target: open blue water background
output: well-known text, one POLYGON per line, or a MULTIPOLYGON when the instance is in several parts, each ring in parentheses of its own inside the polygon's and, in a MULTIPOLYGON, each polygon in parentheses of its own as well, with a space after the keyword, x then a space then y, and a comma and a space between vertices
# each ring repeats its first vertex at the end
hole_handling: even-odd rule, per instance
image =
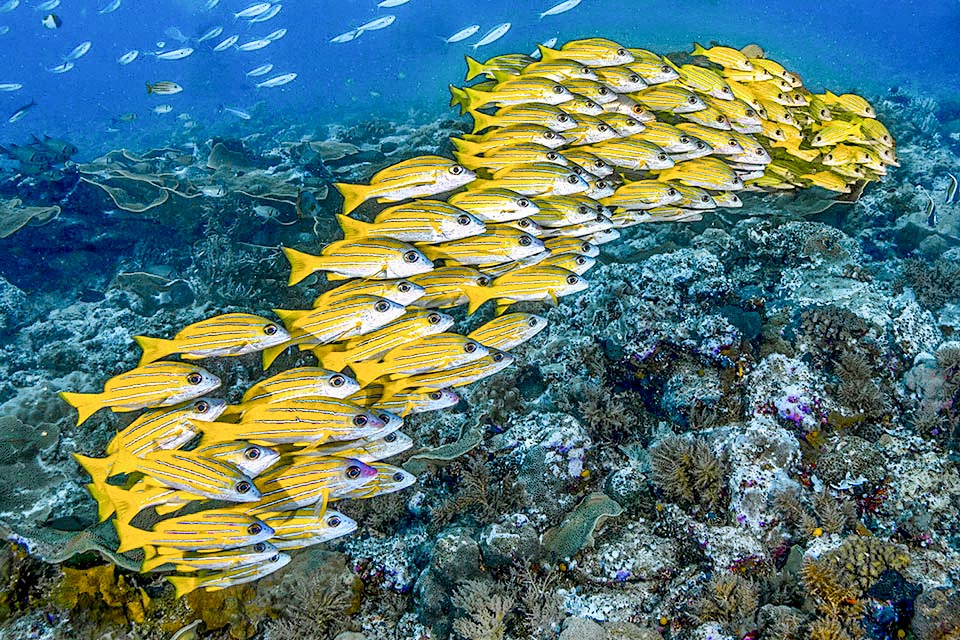
POLYGON ((211 10, 203 10, 207 0, 124 0, 117 11, 102 16, 98 11, 107 0, 65 0, 54 12, 64 21, 60 30, 44 29, 36 1, 22 0, 18 8, 0 15, 0 25, 10 28, 0 39, 0 83, 22 83, 23 90, 0 93, 0 142, 24 142, 31 132, 65 137, 79 144, 81 159, 121 146, 133 148, 212 135, 246 135, 276 124, 324 124, 355 121, 374 116, 396 117, 413 110, 431 115, 447 113, 447 85, 463 79, 463 56, 486 30, 503 21, 514 25, 504 38, 474 52, 481 59, 502 53, 532 51, 538 41, 602 35, 662 53, 689 48, 691 41, 715 41, 739 47, 752 42, 764 47, 771 56, 802 75, 811 89, 855 90, 876 97, 895 85, 942 99, 960 94, 960 3, 955 0, 799 2, 786 0, 690 1, 585 0, 569 13, 537 19, 555 0, 414 0, 392 9, 377 9, 375 0, 283 0, 281 13, 266 23, 250 25, 232 15, 250 5, 252 0, 223 0, 211 10), (288 29, 286 36, 261 50, 212 52, 213 46, 228 35, 239 34, 241 44, 282 28, 288 29), (397 16, 393 25, 344 44, 329 43, 334 36, 387 13, 397 16), (93 48, 66 74, 49 73, 77 44, 90 40, 93 48), (197 52, 178 62, 159 60, 143 53, 160 50, 159 41, 167 50, 191 45, 197 52), (172 80, 185 87, 181 95, 147 96, 145 82, 172 80), (218 25, 224 28, 223 35, 201 44, 177 41, 169 35, 172 26, 191 39, 218 25), (255 89, 255 82, 287 71, 299 74, 295 81, 281 88, 255 89), (479 34, 463 42, 447 46, 441 39, 472 23, 482 25, 479 34), (20 121, 9 125, 7 116, 32 100, 38 105, 20 121), (220 105, 243 108, 255 116, 246 122, 219 110, 220 105), (262 78, 247 78, 246 72, 269 61, 275 70, 262 78), (131 48, 141 50, 140 59, 122 67, 116 60, 131 48), (158 116, 152 108, 168 103, 174 111, 158 116), (118 121, 121 114, 137 114, 133 122, 118 121))

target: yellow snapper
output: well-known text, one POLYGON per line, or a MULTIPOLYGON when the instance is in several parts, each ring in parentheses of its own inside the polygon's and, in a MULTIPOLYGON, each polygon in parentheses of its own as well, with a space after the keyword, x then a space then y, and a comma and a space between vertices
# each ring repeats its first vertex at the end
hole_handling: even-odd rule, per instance
POLYGON ((361 295, 368 295, 385 298, 398 304, 404 306, 414 301, 423 295, 423 289, 407 280, 401 279, 392 279, 390 280, 350 280, 317 296, 312 303, 313 308, 334 303, 350 297, 361 295))
POLYGON ((173 565, 173 570, 187 572, 223 570, 264 562, 277 553, 278 549, 267 541, 263 541, 255 544, 233 549, 226 549, 209 552, 188 552, 171 556, 158 555, 143 562, 140 568, 141 573, 151 572, 164 565, 168 564, 173 565))
POLYGON ((701 124, 705 126, 721 130, 731 130, 732 128, 730 121, 723 113, 718 110, 708 106, 707 108, 694 112, 681 114, 681 117, 685 120, 701 124))
POLYGON ((481 235, 463 240, 421 247, 423 251, 434 259, 441 259, 464 265, 497 264, 526 257, 543 251, 543 243, 528 233, 512 228, 499 228, 490 230, 481 235))
POLYGON ((644 82, 649 85, 661 84, 679 79, 679 75, 676 70, 661 59, 658 56, 656 60, 651 59, 647 60, 637 60, 627 65, 630 70, 640 75, 644 82))
POLYGON ((597 77, 597 81, 611 88, 618 93, 628 93, 646 88, 647 84, 639 73, 625 66, 608 67, 598 68, 594 71, 597 77))
POLYGON ((377 399, 374 405, 375 409, 385 409, 396 413, 404 417, 408 415, 439 410, 457 405, 460 400, 459 395, 448 389, 414 388, 404 389, 385 401, 382 397, 383 393, 383 385, 370 385, 376 391, 377 399))
POLYGON ((495 129, 483 134, 477 135, 464 134, 461 138, 451 137, 450 141, 458 152, 470 155, 477 155, 493 151, 504 146, 528 143, 538 144, 554 149, 562 146, 568 142, 565 136, 539 124, 518 124, 495 129))
POLYGON ((322 543, 353 533, 357 528, 357 522, 335 510, 328 508, 320 511, 310 508, 277 512, 269 512, 261 514, 261 518, 275 529, 275 533, 270 541, 275 547, 285 550, 295 550, 322 543))
POLYGON ((487 355, 488 351, 484 346, 462 335, 454 333, 433 334, 397 347, 384 355, 381 361, 369 361, 352 363, 351 367, 359 383, 364 386, 383 376, 392 377, 405 377, 438 369, 447 369, 461 366, 487 355))
POLYGON ((329 443, 308 451, 298 452, 297 457, 302 458, 308 456, 353 458, 369 464, 398 454, 409 449, 413 446, 413 439, 398 431, 394 431, 378 439, 366 439, 329 443))
POLYGON ((508 351, 532 338, 547 327, 547 321, 544 317, 530 313, 517 312, 502 315, 495 318, 471 331, 467 337, 480 343, 489 348, 493 348, 502 351, 508 351))
MULTIPOLYGON (((458 153, 457 158, 461 163, 475 171, 483 170, 492 173, 504 168, 538 162, 552 163, 567 167, 569 163, 561 153, 551 148, 539 144, 529 143, 519 143, 515 145, 505 146, 491 150, 483 157, 469 155, 458 153)), ((458 238, 447 238, 451 240, 458 238)))
POLYGON ((358 391, 360 387, 356 381, 346 375, 320 367, 296 367, 279 373, 250 387, 244 394, 240 406, 234 407, 240 411, 259 404, 279 403, 304 397, 327 397, 343 399, 358 391))
POLYGON ((678 68, 679 82, 696 91, 724 100, 730 100, 734 98, 733 92, 720 75, 710 69, 686 63, 678 68))
POLYGON ((550 163, 534 163, 526 166, 510 167, 497 171, 490 180, 479 180, 474 183, 476 189, 505 188, 526 196, 543 195, 569 195, 586 191, 588 187, 587 183, 579 176, 568 168, 550 163))
POLYGON ((345 400, 322 397, 302 397, 281 403, 256 405, 246 410, 241 421, 237 424, 213 423, 217 428, 206 429, 201 440, 201 447, 236 440, 243 440, 268 446, 287 444, 315 446, 330 440, 346 440, 371 436, 385 427, 383 421, 371 411, 345 400))
POLYGON ((606 162, 614 166, 635 171, 665 169, 671 167, 675 164, 667 152, 656 144, 635 137, 611 140, 586 147, 586 151, 597 156, 606 162))
POLYGON ((601 105, 585 97, 574 95, 573 99, 563 104, 563 110, 568 113, 574 116, 575 119, 582 115, 590 115, 595 116, 604 113, 604 107, 601 105))
POLYGON ((247 313, 228 313, 194 323, 185 327, 177 333, 173 339, 152 338, 145 336, 134 336, 143 351, 140 361, 141 366, 171 355, 178 354, 185 359, 200 359, 209 357, 238 356, 257 351, 285 342, 290 336, 274 321, 247 313))
POLYGON ((291 265, 291 272, 289 282, 291 286, 301 281, 316 271, 327 271, 329 280, 343 279, 356 277, 361 278, 383 279, 404 278, 430 270, 434 266, 422 254, 409 244, 388 238, 367 238, 355 241, 347 240, 337 241, 327 245, 319 256, 306 253, 285 247, 284 252, 291 265))
POLYGON ((729 208, 739 208, 743 206, 742 200, 735 193, 722 191, 712 193, 711 196, 718 207, 729 208))
POLYGON ((571 93, 584 97, 598 104, 602 105, 614 101, 617 96, 617 92, 612 88, 602 83, 596 81, 583 78, 569 79, 563 81, 563 86, 568 89, 571 93))
POLYGON ((542 61, 548 61, 562 59, 574 60, 591 67, 605 67, 626 64, 634 61, 634 56, 624 47, 613 41, 602 38, 587 38, 589 39, 576 40, 565 43, 559 50, 551 49, 542 45, 537 45, 542 61))
POLYGON ((230 464, 250 478, 255 478, 279 460, 280 454, 274 449, 242 441, 229 441, 196 448, 193 452, 199 456, 216 460, 230 464))
POLYGON ((142 510, 153 507, 159 515, 166 515, 183 507, 191 502, 204 499, 194 494, 143 481, 139 481, 128 490, 123 487, 110 484, 104 484, 104 494, 93 496, 98 499, 100 520, 104 521, 116 510, 117 519, 128 524, 142 510))
POLYGON ((675 204, 680 207, 689 209, 708 210, 715 209, 717 205, 714 199, 708 191, 700 188, 677 183, 672 185, 680 194, 681 198, 675 204))
POLYGON ((806 179, 813 185, 832 191, 842 193, 850 193, 850 187, 846 179, 842 176, 832 171, 824 170, 801 175, 800 178, 806 179))
POLYGON ((386 211, 378 215, 378 219, 371 223, 364 222, 338 214, 337 218, 346 239, 353 240, 372 238, 389 238, 403 242, 440 242, 465 238, 482 233, 485 229, 484 223, 468 213, 449 206, 442 208, 418 205, 402 205, 385 215, 386 211))
POLYGON ((621 137, 627 137, 641 132, 647 127, 644 123, 630 115, 619 113, 604 113, 597 117, 612 128, 617 135, 621 137))
POLYGON ((377 475, 372 481, 360 487, 355 488, 342 495, 340 499, 366 499, 399 491, 415 484, 417 477, 401 468, 381 462, 369 462, 370 466, 377 470, 377 475))
POLYGON ((864 118, 859 121, 862 133, 869 137, 873 141, 890 148, 894 148, 895 142, 889 131, 883 123, 873 118, 864 118))
POLYGON ((573 94, 560 83, 546 78, 532 77, 518 77, 497 84, 488 91, 482 91, 469 87, 458 88, 451 85, 449 88, 452 96, 451 105, 460 104, 461 114, 490 106, 502 107, 522 104, 539 103, 558 105, 573 99, 573 94))
POLYGON ((598 117, 583 115, 578 116, 578 125, 565 133, 572 148, 579 146, 597 143, 607 140, 613 139, 618 137, 617 131, 611 127, 605 122, 598 117))
POLYGON ((599 203, 589 198, 574 196, 551 196, 534 199, 541 212, 532 218, 540 225, 547 228, 564 226, 584 222, 596 216, 599 212, 599 203))
POLYGON ((733 69, 741 71, 752 71, 754 67, 750 60, 741 52, 733 48, 720 46, 714 46, 707 49, 698 43, 694 43, 693 51, 691 55, 696 56, 702 56, 708 59, 709 61, 728 69, 733 69))
POLYGON ((816 147, 833 146, 849 140, 853 137, 861 135, 861 125, 857 123, 836 120, 826 124, 810 135, 809 142, 812 147, 816 147))
POLYGON ((413 277, 415 282, 426 290, 425 295, 411 306, 422 308, 446 308, 458 306, 468 301, 464 290, 470 286, 487 286, 491 279, 473 267, 459 266, 447 266, 436 269, 429 273, 413 277))
POLYGON ((743 130, 749 130, 744 132, 756 133, 761 131, 761 118, 756 110, 749 104, 739 99, 727 100, 721 100, 707 97, 703 100, 708 106, 718 111, 727 117, 734 129, 743 130))
POLYGON ((363 336, 349 339, 345 342, 314 349, 314 354, 323 366, 339 371, 352 363, 368 360, 376 360, 392 349, 425 336, 446 331, 454 325, 454 319, 449 315, 435 311, 417 310, 409 310, 397 320, 363 336))
POLYGON ((222 399, 201 397, 172 407, 147 411, 114 437, 105 449, 107 454, 115 454, 122 448, 126 448, 137 456, 161 449, 176 449, 190 441, 197 433, 188 419, 199 421, 213 421, 225 412, 227 405, 222 399))
POLYGON ((468 183, 475 178, 473 173, 449 159, 440 156, 426 155, 402 161, 383 169, 372 176, 368 184, 335 183, 334 185, 344 197, 343 213, 348 214, 367 200, 376 198, 380 202, 395 202, 410 198, 434 195, 453 190, 468 183))
POLYGON ((603 205, 629 209, 651 209, 655 207, 676 203, 682 200, 682 194, 671 184, 656 180, 640 180, 627 183, 617 189, 614 195, 601 201, 603 205))
MULTIPOLYGON (((549 255, 537 264, 544 266, 548 266, 564 268, 578 275, 583 275, 596 264, 596 259, 581 254, 571 253, 562 254, 549 255)), ((610 225, 614 224, 611 218, 610 225)))
POLYGON ((550 251, 551 255, 556 255, 570 253, 576 253, 596 258, 595 257, 599 256, 599 248, 588 241, 573 237, 558 237, 554 238, 545 239, 544 244, 545 248, 550 251))
POLYGON ((486 222, 499 223, 534 215, 538 212, 537 208, 528 197, 505 188, 489 188, 478 190, 469 190, 455 194, 447 200, 450 204, 467 211, 486 222))
POLYGON ((219 387, 222 381, 204 369, 191 364, 176 362, 155 362, 121 373, 107 381, 102 393, 82 393, 62 392, 58 395, 78 410, 77 425, 81 424, 91 415, 100 409, 109 407, 115 412, 133 411, 145 408, 175 405, 203 395, 219 387))
POLYGON ((216 591, 258 580, 281 569, 289 563, 291 558, 287 554, 277 552, 266 560, 221 571, 205 572, 194 575, 186 575, 182 576, 172 575, 165 578, 175 587, 175 597, 179 598, 197 589, 203 589, 209 591, 216 591))
POLYGON ((536 265, 507 273, 494 279, 488 287, 467 289, 467 293, 469 300, 468 313, 473 313, 485 302, 492 299, 498 299, 498 304, 507 305, 522 301, 549 301, 556 304, 559 297, 575 294, 586 289, 589 284, 583 278, 567 270, 556 267, 542 267, 536 265))
POLYGON ((631 98, 655 111, 662 111, 675 114, 681 114, 699 111, 707 108, 706 104, 694 93, 686 89, 676 86, 656 86, 630 94, 631 98))
POLYGON ((614 166, 582 148, 576 148, 564 149, 563 154, 566 159, 582 169, 589 174, 599 177, 605 177, 614 174, 614 166))
POLYGON ((390 381, 383 385, 383 402, 387 402, 404 389, 422 387, 438 389, 449 387, 457 387, 469 385, 498 372, 513 364, 514 358, 509 354, 491 348, 491 353, 483 358, 457 368, 421 374, 390 381))
POLYGON ((469 56, 465 56, 468 70, 465 80, 469 81, 478 76, 483 75, 493 78, 493 72, 498 71, 514 71, 518 73, 536 60, 527 55, 519 54, 508 54, 494 57, 482 63, 474 59, 469 56))
POLYGON ((258 503, 247 505, 248 513, 255 515, 272 512, 300 509, 326 500, 340 497, 351 490, 373 481, 377 473, 375 469, 359 460, 335 457, 323 458, 293 456, 289 465, 272 469, 256 481, 263 496, 258 503))
POLYGON ((863 98, 855 94, 847 94, 837 95, 827 90, 821 97, 828 105, 837 109, 866 118, 875 118, 876 114, 874 108, 863 98))
POLYGON ((634 135, 633 138, 648 141, 670 153, 683 153, 695 150, 697 139, 688 133, 670 124, 660 122, 648 123, 646 129, 634 135))
POLYGON ((695 186, 722 191, 743 189, 743 180, 723 161, 713 157, 708 156, 686 161, 659 173, 658 179, 662 181, 669 180, 677 180, 683 184, 690 186, 695 186))
POLYGON ((523 75, 543 77, 559 82, 569 79, 586 79, 597 81, 598 77, 597 73, 589 67, 575 60, 563 59, 534 62, 524 68, 521 73, 523 75))
POLYGON ((780 78, 792 84, 793 75, 789 72, 780 64, 773 60, 766 58, 750 58, 751 64, 757 69, 768 72, 773 77, 780 78))
POLYGON ((154 525, 152 530, 139 529, 119 520, 113 520, 120 542, 118 553, 140 548, 144 549, 146 560, 158 555, 158 547, 167 555, 172 551, 216 551, 221 549, 245 546, 268 540, 273 534, 273 530, 254 516, 236 511, 231 508, 210 510, 163 520, 154 525))
POLYGON ((536 123, 560 133, 573 127, 577 124, 575 118, 557 106, 546 104, 535 103, 500 108, 494 113, 489 115, 478 111, 471 112, 474 122, 474 134, 490 127, 503 127, 536 123))

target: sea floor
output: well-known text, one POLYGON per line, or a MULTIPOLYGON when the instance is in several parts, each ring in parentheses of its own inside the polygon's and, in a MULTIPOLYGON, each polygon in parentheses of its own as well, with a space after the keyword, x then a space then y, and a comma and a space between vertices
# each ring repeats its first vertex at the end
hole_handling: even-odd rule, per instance
MULTIPOLYGON (((636 226, 603 251, 589 290, 554 307, 529 306, 550 319, 549 329, 516 351, 517 366, 466 390, 458 407, 406 421, 416 448, 390 461, 418 475, 417 485, 397 494, 337 506, 360 524, 357 534, 298 553, 284 570, 253 584, 176 599, 161 574, 136 574, 137 558, 117 555, 113 529, 100 523, 71 452, 97 456, 130 416, 103 412, 76 428, 73 411, 55 395, 60 390, 92 391, 139 359, 133 335, 164 335, 214 313, 296 308, 316 295, 315 279, 289 289, 281 245, 310 250, 336 238, 337 195, 326 186, 330 180, 361 181, 387 163, 421 153, 448 153, 447 138, 465 127, 455 120, 375 121, 317 132, 285 131, 243 139, 119 152, 48 175, 0 174, 0 231, 15 228, 0 243, 0 531, 8 541, 0 550, 0 638, 421 639, 644 639, 957 638, 960 627, 960 255, 960 204, 942 204, 949 174, 960 175, 960 139, 956 124, 930 116, 953 108, 898 93, 872 100, 896 138, 901 166, 854 204, 832 203, 827 194, 745 197, 745 206, 695 223, 636 226), (925 211, 930 198, 938 206, 936 225, 925 211)), ((241 382, 258 379, 259 359, 253 356, 210 362, 208 369, 241 382)), ((486 308, 462 324, 471 327, 493 314, 486 308)), ((282 366, 311 359, 287 353, 282 366)))

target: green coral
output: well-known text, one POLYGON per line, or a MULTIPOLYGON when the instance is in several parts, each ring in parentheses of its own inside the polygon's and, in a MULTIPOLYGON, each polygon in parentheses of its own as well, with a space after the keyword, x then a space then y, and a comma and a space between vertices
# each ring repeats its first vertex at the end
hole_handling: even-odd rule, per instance
POLYGON ((545 532, 543 536, 543 545, 546 551, 558 559, 573 557, 585 547, 592 545, 594 532, 609 518, 623 514, 623 508, 617 502, 600 492, 594 492, 584 497, 581 501, 563 520, 560 525, 545 532))

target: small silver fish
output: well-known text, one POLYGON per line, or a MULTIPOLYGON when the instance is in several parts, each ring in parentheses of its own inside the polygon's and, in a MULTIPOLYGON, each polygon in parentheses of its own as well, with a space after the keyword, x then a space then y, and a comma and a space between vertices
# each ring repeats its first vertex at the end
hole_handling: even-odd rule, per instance
POLYGON ((18 109, 9 117, 7 121, 12 124, 16 122, 25 116, 32 108, 36 106, 36 101, 31 101, 30 103, 18 109))
POLYGON ((102 15, 111 13, 117 10, 121 5, 121 0, 113 0, 98 12, 102 15))
POLYGON ((447 44, 461 41, 472 36, 479 31, 481 25, 473 24, 460 30, 450 36, 444 40, 447 44))
POLYGON ((386 15, 368 22, 356 28, 356 30, 360 32, 380 30, 390 26, 396 21, 396 16, 392 15, 386 15))
POLYGON ((234 14, 234 18, 253 18, 262 14, 271 9, 271 2, 261 2, 249 6, 241 11, 234 14))
POLYGON ((248 20, 248 24, 252 24, 266 22, 274 17, 280 12, 282 8, 282 4, 275 4, 272 8, 260 15, 248 20))
POLYGON ((154 54, 157 59, 166 60, 179 60, 190 56, 194 52, 193 48, 186 47, 169 51, 161 52, 155 52, 154 54))
POLYGON ((229 113, 243 120, 251 120, 251 115, 245 111, 234 107, 228 107, 224 106, 226 107, 222 107, 222 111, 229 113))
POLYGON ((233 46, 239 39, 239 35, 232 35, 222 41, 213 48, 213 51, 218 52, 223 51, 233 46))
POLYGON ((237 47, 239 51, 253 51, 261 49, 271 44, 271 40, 265 38, 263 39, 259 39, 247 42, 237 47))
POLYGON ((215 26, 204 33, 196 42, 201 43, 206 41, 217 37, 223 33, 223 27, 219 26, 215 26))
POLYGON ((489 44, 503 37, 508 32, 512 25, 508 22, 496 26, 489 31, 477 42, 471 46, 475 50, 482 46, 489 44))
POLYGON ((68 61, 56 66, 48 69, 49 72, 56 74, 60 74, 65 73, 73 69, 75 65, 72 61, 68 61))
POLYGON ((126 53, 119 58, 118 61, 119 64, 124 65, 130 64, 138 58, 140 52, 137 50, 131 50, 126 53))
POLYGON ((257 67, 246 73, 247 77, 258 77, 267 74, 274 68, 274 64, 269 63, 257 67))
POLYGON ((268 40, 272 42, 280 39, 284 37, 287 32, 287 28, 281 28, 267 35, 264 39, 268 40))
POLYGON ((256 88, 265 88, 282 86, 296 79, 297 75, 296 73, 287 73, 269 79, 257 84, 256 88))
POLYGON ((65 61, 71 61, 76 60, 82 57, 88 53, 92 46, 92 43, 89 41, 85 41, 78 45, 66 56, 65 61))
POLYGON ((336 36, 329 41, 332 43, 343 43, 351 41, 358 37, 363 33, 357 29, 353 29, 336 36))

